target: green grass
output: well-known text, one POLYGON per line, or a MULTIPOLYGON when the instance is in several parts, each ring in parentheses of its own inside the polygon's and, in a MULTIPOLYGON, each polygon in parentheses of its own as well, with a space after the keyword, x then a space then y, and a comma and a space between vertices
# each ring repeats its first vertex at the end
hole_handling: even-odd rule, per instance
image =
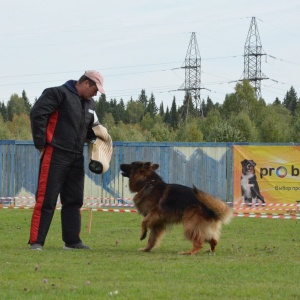
POLYGON ((135 213, 116 213, 94 212, 91 234, 87 233, 88 211, 82 211, 82 231, 81 236, 84 242, 92 247, 93 251, 67 251, 62 249, 60 217, 60 212, 56 211, 43 251, 31 251, 27 244, 32 210, 1 210, 0 211, 0 299, 155 299, 300 299, 300 233, 299 220, 261 219, 234 218, 229 226, 224 226, 216 255, 209 255, 202 251, 194 256, 182 256, 177 253, 191 247, 189 242, 183 239, 182 226, 176 226, 167 232, 159 247, 151 253, 138 252, 137 249, 143 247, 147 241, 139 241, 141 216, 135 213))

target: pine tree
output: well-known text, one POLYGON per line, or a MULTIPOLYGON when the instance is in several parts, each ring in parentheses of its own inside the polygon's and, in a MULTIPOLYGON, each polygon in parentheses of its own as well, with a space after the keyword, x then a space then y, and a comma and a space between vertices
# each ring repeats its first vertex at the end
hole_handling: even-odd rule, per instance
POLYGON ((117 106, 117 115, 115 120, 117 124, 118 122, 119 124, 119 120, 120 121, 126 122, 127 120, 127 116, 125 108, 125 105, 123 100, 121 97, 120 101, 117 106))
POLYGON ((290 89, 287 93, 283 101, 283 105, 290 111, 294 114, 297 104, 299 101, 297 97, 297 94, 292 85, 290 89))
POLYGON ((148 101, 145 90, 143 89, 142 88, 141 94, 140 94, 138 99, 143 105, 144 109, 146 109, 148 104, 148 101))
POLYGON ((167 105, 167 109, 164 117, 164 122, 168 124, 170 124, 171 123, 171 119, 169 109, 167 105))
POLYGON ((153 93, 152 92, 148 103, 148 104, 146 108, 146 113, 148 112, 153 119, 155 115, 156 115, 158 110, 156 105, 155 100, 153 93))
POLYGON ((19 97, 18 94, 13 94, 7 104, 8 121, 12 121, 15 114, 16 115, 24 114, 28 115, 27 107, 26 107, 24 99, 19 97))
POLYGON ((187 117, 188 116, 195 116, 196 114, 196 110, 195 110, 191 96, 187 91, 184 98, 183 104, 179 109, 178 111, 181 118, 185 120, 187 117))
POLYGON ((32 107, 26 94, 25 90, 23 90, 22 93, 22 97, 24 100, 26 109, 28 114, 29 114, 31 107, 32 107))
POLYGON ((3 118, 4 123, 5 122, 8 121, 8 113, 7 108, 4 103, 3 101, 0 106, 0 112, 3 118))
POLYGON ((98 101, 95 102, 96 106, 95 110, 100 123, 103 123, 104 118, 106 113, 108 113, 109 109, 109 104, 106 100, 106 96, 103 94, 101 94, 98 101))
POLYGON ((161 102, 159 110, 159 115, 163 117, 164 115, 164 107, 163 102, 161 102))
POLYGON ((273 105, 281 105, 281 102, 277 96, 275 100, 273 103, 273 105))
POLYGON ((176 101, 175 96, 174 96, 171 108, 170 115, 170 124, 175 130, 178 126, 178 120, 179 118, 177 110, 176 101))

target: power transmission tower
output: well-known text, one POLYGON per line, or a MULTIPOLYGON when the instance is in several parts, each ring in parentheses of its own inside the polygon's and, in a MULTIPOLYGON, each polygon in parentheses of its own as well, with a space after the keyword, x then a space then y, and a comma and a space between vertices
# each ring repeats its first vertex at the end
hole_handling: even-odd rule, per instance
POLYGON ((251 84, 255 91, 256 97, 257 99, 261 98, 261 81, 268 78, 262 73, 261 68, 261 57, 266 54, 262 52, 262 47, 257 25, 255 17, 252 18, 245 45, 244 48, 244 79, 249 80, 250 84, 251 84))
POLYGON ((187 103, 186 111, 187 116, 190 113, 189 108, 189 102, 193 103, 197 115, 203 116, 201 104, 200 92, 201 88, 201 59, 195 32, 192 32, 191 38, 189 44, 186 56, 185 61, 182 67, 185 69, 185 81, 182 85, 178 90, 186 91, 186 105, 187 103))

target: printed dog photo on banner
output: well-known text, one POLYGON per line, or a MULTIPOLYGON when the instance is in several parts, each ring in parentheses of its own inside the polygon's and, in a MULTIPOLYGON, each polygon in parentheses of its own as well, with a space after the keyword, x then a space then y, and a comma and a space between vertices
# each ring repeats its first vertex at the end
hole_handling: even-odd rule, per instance
POLYGON ((243 203, 250 205, 270 206, 276 204, 279 206, 282 204, 294 205, 300 198, 300 146, 257 145, 234 145, 234 171, 234 187, 233 196, 235 205, 243 203))

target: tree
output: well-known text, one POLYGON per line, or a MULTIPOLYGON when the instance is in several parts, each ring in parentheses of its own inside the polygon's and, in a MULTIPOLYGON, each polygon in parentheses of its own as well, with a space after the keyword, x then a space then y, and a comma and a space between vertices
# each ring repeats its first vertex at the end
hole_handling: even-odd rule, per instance
POLYGON ((146 109, 148 104, 148 99, 146 95, 146 93, 144 89, 142 89, 141 93, 138 98, 138 99, 142 104, 144 109, 146 109))
POLYGON ((109 112, 109 104, 106 100, 106 96, 103 94, 101 94, 101 95, 98 100, 99 101, 95 101, 95 111, 99 120, 99 121, 102 125, 105 114, 109 112))
POLYGON ((274 102, 272 103, 275 105, 281 105, 281 102, 278 97, 276 97, 274 102))
POLYGON ((204 100, 202 102, 202 106, 203 116, 206 117, 209 111, 212 111, 210 110, 214 109, 215 106, 212 101, 210 97, 208 95, 207 97, 206 104, 204 100))
POLYGON ((109 108, 107 112, 105 113, 111 113, 115 120, 117 112, 117 100, 114 98, 115 99, 111 99, 109 103, 109 108))
POLYGON ((115 141, 126 141, 126 137, 125 139, 127 129, 125 124, 121 121, 116 125, 111 126, 113 127, 108 128, 108 131, 111 136, 112 140, 115 141))
POLYGON ((0 140, 4 140, 9 139, 9 129, 8 131, 7 123, 5 123, 1 114, 0 115, 0 140))
MULTIPOLYGON (((236 115, 242 111, 245 111, 249 116, 252 120, 254 118, 257 112, 259 107, 258 102, 256 98, 254 88, 250 84, 248 80, 243 80, 242 84, 238 82, 235 88, 235 93, 226 95, 222 108, 222 116, 227 117, 231 115, 236 115)), ((262 99, 260 106, 265 102, 262 99)))
POLYGON ((8 119, 8 114, 7 109, 3 101, 0 106, 0 112, 3 118, 3 120, 5 123, 8 119))
POLYGON ((289 91, 288 90, 284 99, 283 98, 283 103, 284 107, 285 107, 294 114, 294 112, 296 108, 298 102, 299 102, 296 91, 295 90, 292 85, 289 91))
POLYGON ((153 94, 152 95, 152 92, 149 100, 145 111, 146 113, 148 112, 152 118, 157 114, 158 110, 158 109, 155 102, 155 98, 153 94))
POLYGON ((106 113, 103 119, 103 123, 102 123, 108 130, 109 132, 109 129, 113 127, 115 125, 115 121, 113 116, 112 113, 108 113, 107 115, 106 113))
POLYGON ((292 124, 293 124, 292 129, 292 141, 296 143, 300 143, 300 105, 299 102, 296 108, 295 113, 293 117, 292 124))
POLYGON ((282 106, 274 105, 269 105, 262 111, 259 119, 260 121, 258 128, 260 133, 260 142, 275 142, 279 143, 286 142, 291 142, 293 134, 292 129, 292 116, 288 109, 282 106))
POLYGON ((207 117, 203 119, 200 119, 200 127, 205 141, 209 141, 209 136, 212 130, 220 124, 224 123, 223 122, 223 118, 222 120, 220 113, 217 109, 214 109, 209 111, 207 117))
POLYGON ((125 107, 125 105, 123 99, 121 99, 116 108, 115 118, 115 122, 118 123, 119 121, 123 121, 123 122, 128 119, 127 118, 125 107))
POLYGON ((130 124, 134 124, 138 123, 142 120, 144 113, 145 110, 141 101, 129 101, 127 105, 127 110, 126 108, 128 118, 130 124))
POLYGON ((167 109, 164 117, 164 122, 167 124, 171 124, 171 117, 168 106, 167 105, 167 109))
POLYGON ((30 113, 31 105, 24 89, 22 92, 22 99, 24 99, 25 106, 28 114, 30 113))
POLYGON ((190 93, 186 92, 184 99, 183 104, 178 110, 178 112, 181 118, 185 120, 187 117, 188 116, 197 116, 197 113, 194 107, 193 100, 192 102, 192 97, 190 93))
POLYGON ((145 116, 143 118, 141 122, 141 126, 143 130, 148 130, 149 132, 154 125, 155 125, 155 121, 151 116, 149 112, 147 112, 145 116))
POLYGON ((150 130, 150 132, 156 142, 162 142, 171 141, 173 136, 172 133, 166 124, 160 123, 157 122, 150 130))
POLYGON ((160 116, 162 116, 163 118, 164 114, 164 106, 162 101, 160 105, 159 112, 160 116))
POLYGON ((11 121, 13 120, 13 116, 15 115, 26 114, 28 115, 27 107, 26 107, 24 99, 19 97, 17 94, 13 94, 7 104, 7 106, 8 120, 11 121))
POLYGON ((255 124, 253 120, 251 120, 248 114, 247 114, 243 111, 237 115, 233 115, 229 120, 229 125, 230 125, 235 129, 237 129, 240 133, 240 140, 238 141, 253 142, 257 142, 259 134, 255 124))
POLYGON ((141 129, 138 125, 124 124, 121 120, 118 124, 109 129, 109 132, 111 136, 113 141, 146 141, 146 138, 141 129))
POLYGON ((178 124, 179 118, 177 110, 175 97, 174 96, 173 100, 170 113, 170 124, 173 129, 174 129, 178 128, 178 124))
POLYGON ((117 123, 120 121, 127 121, 125 106, 123 101, 122 98, 118 104, 116 99, 111 99, 109 105, 107 112, 111 113, 114 118, 115 122, 117 123))
POLYGON ((186 142, 199 142, 203 141, 203 135, 200 129, 197 124, 197 121, 195 117, 189 117, 187 121, 188 122, 182 122, 178 130, 176 135, 176 139, 177 141, 186 142))
POLYGON ((215 127, 213 129, 210 133, 208 137, 208 141, 215 142, 243 142, 244 140, 242 135, 239 129, 232 127, 228 122, 224 122, 221 124, 219 124, 215 127))
POLYGON ((24 113, 22 113, 18 115, 16 114, 15 113, 11 122, 7 122, 7 126, 10 132, 10 137, 11 139, 20 140, 31 140, 32 138, 30 120, 28 115, 24 113))

